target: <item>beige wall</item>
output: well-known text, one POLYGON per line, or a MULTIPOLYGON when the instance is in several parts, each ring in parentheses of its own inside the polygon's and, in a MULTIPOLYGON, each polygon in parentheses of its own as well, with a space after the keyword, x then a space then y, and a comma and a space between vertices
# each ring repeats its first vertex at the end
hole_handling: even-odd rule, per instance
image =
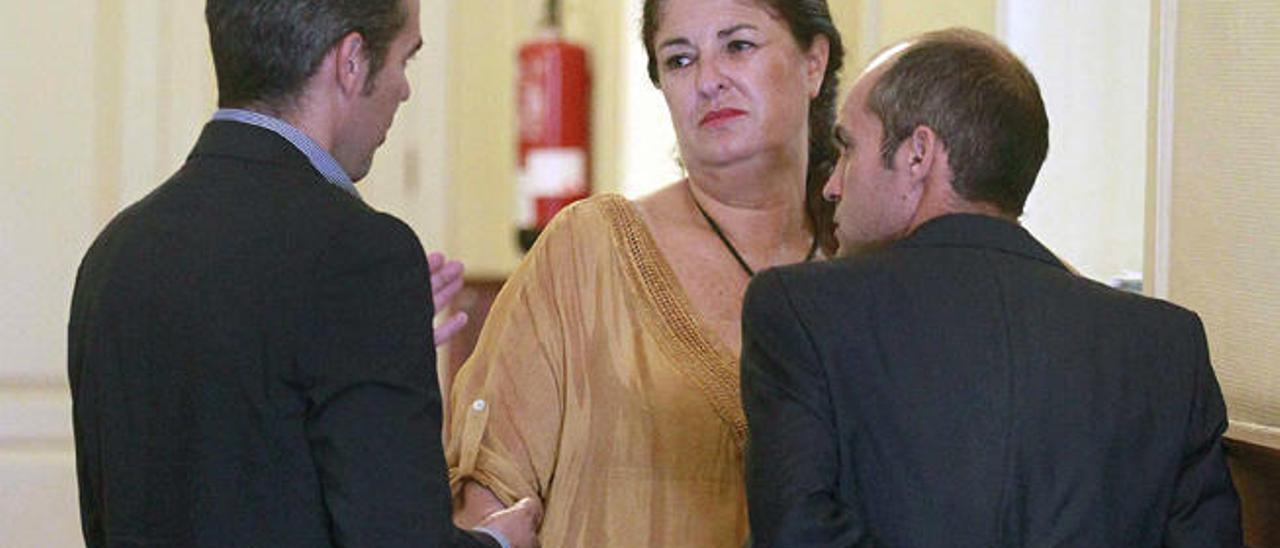
POLYGON ((7 76, 0 90, 0 165, 6 166, 2 190, 9 199, 0 202, 0 399, 0 519, 0 546, 77 546, 79 534, 65 357, 65 333, 72 286, 79 259, 99 229, 124 205, 146 194, 182 161, 201 123, 212 110, 212 83, 199 4, 161 0, 52 0, 44 2, 0 4, 0 73, 7 76))
POLYGON ((200 95, 199 83, 178 94, 159 93, 158 87, 187 78, 191 67, 200 83, 199 67, 171 62, 171 56, 183 56, 186 44, 163 50, 155 47, 160 31, 184 34, 187 25, 168 26, 178 4, 151 2, 95 2, 55 0, 37 3, 6 3, 0 6, 0 71, 6 78, 0 90, 0 164, 5 166, 3 190, 8 199, 0 202, 0 434, 0 483, 6 485, 0 503, 0 546, 74 546, 79 538, 68 395, 65 380, 65 330, 71 290, 79 258, 97 231, 123 202, 145 193, 159 171, 176 165, 181 153, 168 141, 190 113, 181 98, 200 95))
POLYGON ((448 14, 455 2, 451 0, 421 0, 421 29, 425 45, 408 67, 412 93, 410 100, 401 106, 386 142, 377 152, 370 173, 357 187, 365 201, 379 209, 394 214, 413 227, 427 250, 448 249, 449 229, 453 214, 448 191, 451 185, 448 128, 451 117, 447 100, 449 87, 445 74, 450 61, 450 34, 448 14))
POLYGON ((992 34, 996 33, 996 17, 998 0, 846 0, 846 2, 860 4, 861 35, 859 40, 862 63, 870 61, 875 52, 884 47, 921 32, 955 26, 964 26, 992 34))
POLYGON ((533 27, 528 21, 535 3, 510 0, 494 0, 483 2, 453 2, 448 15, 450 33, 449 45, 447 101, 451 115, 448 128, 449 174, 452 183, 448 196, 453 208, 448 234, 448 252, 465 262, 470 276, 506 275, 518 260, 514 234, 514 104, 513 99, 516 46, 519 40, 531 35, 533 27))
POLYGON ((879 5, 880 15, 879 36, 881 45, 885 45, 920 32, 953 26, 965 26, 990 33, 995 33, 995 24, 997 0, 880 0, 879 5))
POLYGON ((17 547, 74 546, 78 536, 69 419, 62 372, 65 320, 76 263, 98 221, 97 192, 85 182, 93 176, 96 105, 89 100, 95 88, 94 26, 98 13, 77 0, 52 0, 44 3, 0 3, 0 130, 0 163, 4 168, 0 214, 0 486, 0 545, 17 547))
POLYGON ((1153 268, 1162 273, 1156 292, 1200 313, 1208 332, 1211 355, 1227 398, 1234 433, 1280 449, 1280 330, 1280 226, 1274 221, 1280 206, 1280 143, 1274 135, 1280 121, 1280 5, 1271 0, 1241 0, 1229 4, 1206 0, 1165 0, 1156 16, 1166 23, 1160 39, 1165 51, 1157 74, 1159 111, 1170 124, 1157 124, 1153 219, 1153 268))

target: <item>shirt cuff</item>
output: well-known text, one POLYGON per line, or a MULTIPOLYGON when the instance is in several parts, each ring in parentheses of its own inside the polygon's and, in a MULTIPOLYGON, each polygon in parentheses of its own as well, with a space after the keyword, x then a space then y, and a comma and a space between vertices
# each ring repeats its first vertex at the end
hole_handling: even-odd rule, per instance
POLYGON ((502 533, 484 526, 473 527, 472 530, 473 531, 485 534, 491 537, 503 548, 511 548, 510 541, 502 533))

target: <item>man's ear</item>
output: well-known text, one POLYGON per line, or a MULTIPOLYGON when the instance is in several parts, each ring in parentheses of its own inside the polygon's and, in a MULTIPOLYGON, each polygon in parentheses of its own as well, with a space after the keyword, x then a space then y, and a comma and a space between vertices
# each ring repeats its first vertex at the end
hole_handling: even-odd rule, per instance
POLYGON ((365 49, 363 36, 356 32, 351 32, 338 41, 333 50, 334 57, 332 62, 336 71, 336 80, 344 95, 353 96, 362 93, 369 75, 369 66, 365 49))
POLYGON ((814 38, 809 50, 805 53, 806 61, 806 78, 811 99, 816 98, 820 93, 829 59, 830 45, 828 38, 824 35, 819 35, 814 38))
POLYGON ((939 161, 942 145, 936 133, 927 126, 918 126, 904 143, 906 151, 906 167, 913 180, 923 180, 929 177, 939 161))

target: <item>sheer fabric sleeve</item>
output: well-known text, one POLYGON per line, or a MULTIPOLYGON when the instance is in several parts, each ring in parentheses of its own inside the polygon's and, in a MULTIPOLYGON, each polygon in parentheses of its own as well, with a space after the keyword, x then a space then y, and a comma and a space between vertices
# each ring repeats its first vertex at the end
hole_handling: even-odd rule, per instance
POLYGON ((579 279, 591 247, 582 241, 592 231, 583 225, 582 207, 573 206, 557 216, 501 290, 492 307, 473 353, 458 373, 451 391, 450 429, 446 449, 451 486, 455 495, 465 479, 485 485, 507 506, 528 495, 544 498, 553 478, 564 417, 567 344, 582 328, 579 279))

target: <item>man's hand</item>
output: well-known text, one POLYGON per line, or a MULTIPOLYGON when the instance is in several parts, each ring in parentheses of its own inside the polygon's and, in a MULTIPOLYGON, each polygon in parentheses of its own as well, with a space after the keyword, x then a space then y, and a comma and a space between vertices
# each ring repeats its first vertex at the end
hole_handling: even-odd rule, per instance
MULTIPOLYGON (((434 307, 438 313, 447 309, 454 298, 463 287, 463 277, 464 267, 462 263, 458 261, 447 260, 444 254, 439 252, 431 252, 427 257, 430 270, 434 307)), ((457 334, 467 324, 468 316, 463 312, 456 312, 449 316, 441 323, 434 328, 434 342, 437 347, 445 344, 457 334)))
POLYGON ((510 507, 493 513, 484 519, 478 526, 500 533, 509 541, 511 548, 537 548, 539 544, 537 533, 542 517, 542 505, 536 498, 526 497, 510 507))

